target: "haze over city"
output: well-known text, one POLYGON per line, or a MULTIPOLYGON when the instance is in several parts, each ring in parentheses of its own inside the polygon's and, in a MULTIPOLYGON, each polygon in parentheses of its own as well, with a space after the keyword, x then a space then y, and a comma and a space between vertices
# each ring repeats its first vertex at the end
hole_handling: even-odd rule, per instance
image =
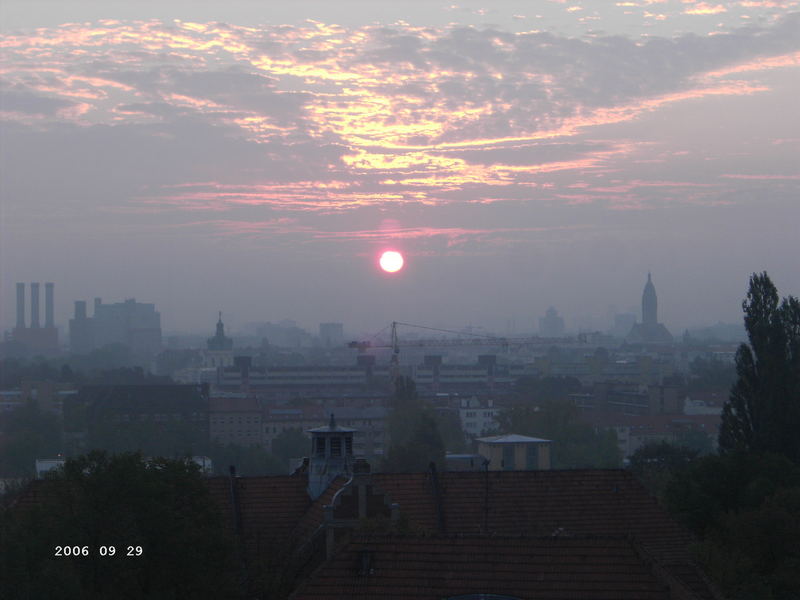
POLYGON ((745 1, 722 3, 656 0, 621 2, 436 2, 152 3, 11 1, 2 6, 1 232, 2 327, 14 326, 14 282, 56 282, 56 323, 65 326, 75 300, 132 298, 157 305, 165 331, 208 331, 221 308, 230 331, 252 321, 294 320, 306 327, 337 320, 350 332, 378 331, 393 319, 456 329, 470 324, 496 330, 532 331, 549 306, 555 306, 572 327, 587 314, 599 330, 607 327, 609 311, 635 312, 649 271, 659 292, 659 318, 676 335, 689 326, 741 321, 741 302, 750 273, 767 269, 783 295, 800 294, 797 239, 800 141, 800 15, 798 2, 745 1), (378 257, 385 248, 401 251, 406 264, 394 275, 379 270, 378 257))

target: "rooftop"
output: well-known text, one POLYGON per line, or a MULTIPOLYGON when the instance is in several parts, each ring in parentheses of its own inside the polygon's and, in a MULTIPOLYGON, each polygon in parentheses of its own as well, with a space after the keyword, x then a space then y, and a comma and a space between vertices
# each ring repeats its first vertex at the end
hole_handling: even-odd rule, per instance
POLYGON ((503 435, 491 436, 479 438, 477 441, 492 444, 517 443, 540 443, 551 442, 551 440, 526 436, 517 434, 505 434, 503 435))

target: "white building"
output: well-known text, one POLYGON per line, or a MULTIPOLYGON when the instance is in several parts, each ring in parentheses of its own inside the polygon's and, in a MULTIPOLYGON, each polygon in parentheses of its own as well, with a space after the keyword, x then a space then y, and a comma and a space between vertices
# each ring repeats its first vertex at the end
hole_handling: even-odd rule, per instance
POLYGON ((461 400, 459 410, 459 416, 462 430, 467 437, 475 437, 496 431, 498 427, 495 417, 499 414, 499 409, 494 407, 492 399, 481 400, 476 397, 466 398, 461 400))

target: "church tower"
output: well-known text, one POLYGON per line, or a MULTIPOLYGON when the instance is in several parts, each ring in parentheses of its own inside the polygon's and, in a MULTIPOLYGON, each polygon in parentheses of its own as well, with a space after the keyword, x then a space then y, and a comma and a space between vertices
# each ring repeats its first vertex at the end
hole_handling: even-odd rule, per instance
POLYGON ((642 321, 645 326, 656 326, 658 322, 657 315, 657 298, 655 289, 651 279, 651 275, 648 271, 648 279, 643 291, 642 300, 642 321))
POLYGON ((220 310, 219 315, 219 319, 216 326, 216 332, 214 337, 207 340, 207 349, 211 351, 230 351, 233 347, 233 340, 225 336, 224 327, 222 320, 222 313, 220 310))
POLYGON ((219 369, 226 367, 232 366, 234 362, 233 351, 233 340, 225 335, 222 319, 222 313, 220 310, 217 324, 215 336, 207 340, 207 348, 204 354, 204 367, 219 369))

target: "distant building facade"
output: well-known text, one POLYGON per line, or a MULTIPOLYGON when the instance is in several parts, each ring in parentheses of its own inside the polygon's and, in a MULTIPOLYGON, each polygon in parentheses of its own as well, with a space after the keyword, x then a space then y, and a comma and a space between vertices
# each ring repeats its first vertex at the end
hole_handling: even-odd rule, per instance
POLYGON ((559 337, 563 335, 565 330, 564 321, 562 317, 558 315, 558 311, 552 306, 546 311, 545 317, 539 318, 539 334, 543 337, 559 337))
POLYGON ((121 344, 127 346, 136 357, 151 358, 160 351, 162 342, 160 315, 155 309, 155 304, 139 303, 132 299, 127 299, 123 302, 104 305, 101 298, 94 298, 94 313, 92 317, 87 317, 86 302, 80 301, 75 302, 75 313, 69 324, 70 346, 71 352, 84 353, 112 344, 121 344))
POLYGON ((319 328, 319 336, 321 345, 326 348, 340 347, 344 345, 343 323, 320 323, 319 328))
POLYGON ((459 412, 459 417, 462 430, 468 438, 472 438, 489 433, 496 430, 498 426, 495 417, 497 416, 499 409, 495 407, 492 399, 480 399, 476 397, 470 398, 462 398, 460 403, 459 412))

